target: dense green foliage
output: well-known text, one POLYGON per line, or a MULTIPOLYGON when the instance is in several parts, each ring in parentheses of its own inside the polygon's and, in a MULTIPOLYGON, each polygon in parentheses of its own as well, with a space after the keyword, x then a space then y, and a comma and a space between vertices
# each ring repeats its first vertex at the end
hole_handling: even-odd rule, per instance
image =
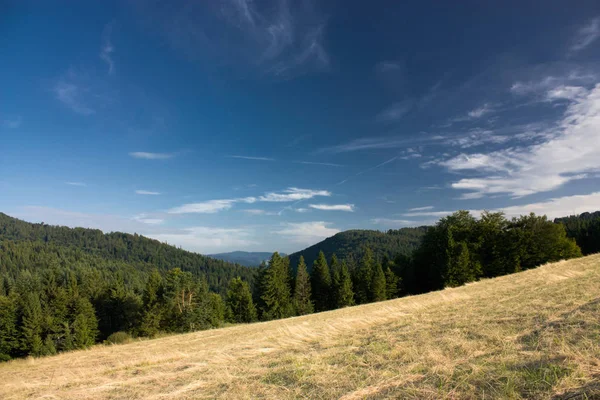
POLYGON ((573 239, 567 238, 564 227, 547 220, 545 216, 540 217, 533 214, 508 220, 500 213, 484 213, 478 221, 466 211, 459 211, 450 216, 443 218, 425 234, 422 246, 416 251, 412 262, 405 259, 397 260, 400 267, 405 293, 418 293, 442 289, 449 286, 457 286, 474 281, 482 277, 494 277, 532 268, 545 263, 581 256, 581 251, 573 239))
POLYGON ((334 253, 341 260, 360 260, 366 247, 370 248, 376 260, 380 260, 386 257, 391 260, 399 254, 410 255, 419 246, 424 235, 428 228, 426 227, 418 227, 416 228, 404 228, 397 230, 389 230, 385 232, 369 230, 350 230, 339 233, 299 252, 294 253, 289 256, 290 260, 292 266, 296 266, 301 255, 304 257, 306 263, 310 268, 318 257, 321 250, 325 255, 326 259, 330 259, 334 253))
POLYGON ((568 237, 573 238, 581 249, 582 253, 586 255, 600 252, 600 211, 592 213, 584 213, 578 216, 572 216, 555 219, 555 222, 564 225, 568 237))
MULTIPOLYGON (((249 267, 258 267, 264 262, 270 259, 272 253, 264 252, 256 252, 236 251, 224 253, 210 254, 209 253, 208 257, 233 263, 238 264, 249 267)), ((285 256, 284 252, 279 254, 282 256, 285 256)))
POLYGON ((478 220, 464 210, 442 219, 433 227, 374 234, 367 230, 368 243, 375 243, 377 252, 360 242, 360 250, 344 251, 341 263, 335 254, 331 254, 328 263, 325 251, 319 251, 314 260, 310 275, 301 254, 296 263, 276 252, 260 268, 252 270, 180 250, 140 236, 116 233, 104 235, 100 231, 55 227, 39 224, 29 224, 0 215, 0 360, 29 355, 40 356, 90 346, 97 342, 118 343, 140 336, 152 336, 162 332, 186 332, 220 326, 225 321, 241 323, 282 318, 377 301, 465 284, 483 277, 495 277, 535 267, 544 263, 580 256, 581 251, 574 240, 587 246, 585 251, 596 251, 598 214, 566 218, 554 223, 532 214, 509 220, 499 213, 484 213, 478 220), (395 237, 391 242, 415 245, 413 253, 405 246, 392 258, 381 244, 395 237), (244 272, 244 276, 234 276, 235 271, 244 272))
POLYGON ((62 227, 43 224, 34 224, 25 222, 0 213, 0 240, 20 242, 24 241, 47 243, 66 248, 75 248, 88 254, 100 257, 106 260, 122 261, 137 269, 141 266, 147 270, 156 268, 163 272, 176 268, 190 272, 195 276, 204 278, 212 291, 224 294, 228 286, 230 280, 238 276, 249 282, 253 282, 256 270, 249 268, 186 251, 158 241, 141 236, 117 232, 105 234, 100 230, 62 227))
POLYGON ((73 349, 88 347, 120 331, 133 336, 151 336, 161 332, 183 332, 219 326, 225 319, 225 305, 220 295, 209 291, 208 282, 212 282, 214 290, 224 291, 237 274, 246 279, 246 291, 250 292, 247 282, 253 282, 254 270, 212 259, 182 250, 140 236, 117 233, 105 234, 96 230, 48 226, 43 224, 31 224, 0 214, 0 360, 29 355, 40 356, 73 349))

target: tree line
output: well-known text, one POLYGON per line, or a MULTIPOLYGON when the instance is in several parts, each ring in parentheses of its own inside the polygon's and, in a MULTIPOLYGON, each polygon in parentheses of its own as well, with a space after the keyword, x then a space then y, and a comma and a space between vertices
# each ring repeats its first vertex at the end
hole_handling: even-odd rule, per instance
POLYGON ((0 234, 0 361, 30 355, 39 356, 91 346, 121 332, 134 336, 151 337, 161 333, 180 333, 222 326, 226 323, 244 323, 303 315, 461 285, 484 277, 490 278, 536 267, 544 263, 581 256, 581 251, 574 238, 568 238, 565 226, 575 232, 587 232, 593 224, 559 224, 533 214, 509 220, 500 213, 484 213, 478 220, 465 211, 460 211, 441 220, 426 231, 420 244, 412 254, 400 253, 395 258, 377 257, 367 245, 363 247, 358 258, 353 251, 340 260, 333 253, 328 259, 322 250, 309 266, 301 255, 295 263, 276 253, 250 276, 233 276, 215 292, 204 275, 180 268, 164 268, 174 263, 164 259, 161 268, 145 260, 142 251, 134 245, 136 257, 110 255, 108 250, 90 251, 94 246, 80 243, 88 234, 73 233, 77 245, 67 246, 67 240, 40 240, 39 235, 33 235, 30 239, 8 240, 0 234))

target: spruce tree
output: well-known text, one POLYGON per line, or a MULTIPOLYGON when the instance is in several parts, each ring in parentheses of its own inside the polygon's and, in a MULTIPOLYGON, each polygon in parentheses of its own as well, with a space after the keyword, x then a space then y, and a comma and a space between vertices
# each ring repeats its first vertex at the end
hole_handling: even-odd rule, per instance
POLYGON ((289 286, 289 269, 287 265, 282 259, 279 253, 275 252, 272 256, 263 278, 261 299, 264 305, 262 312, 263 319, 269 320, 290 317, 293 313, 293 306, 291 296, 291 290, 289 286))
POLYGON ((356 272, 355 289, 357 304, 363 304, 372 301, 372 288, 371 288, 374 270, 374 263, 373 254, 370 248, 366 247, 362 258, 359 264, 358 270, 356 272))
POLYGON ((247 323, 255 321, 257 318, 257 313, 256 308, 253 302, 252 297, 248 283, 243 281, 239 276, 230 281, 226 299, 226 317, 229 322, 238 323, 247 323))
POLYGON ((339 269, 337 289, 336 292, 336 308, 342 308, 348 306, 352 306, 354 303, 354 295, 350 273, 349 274, 347 263, 343 261, 339 269))
POLYGON ((376 263, 373 274, 373 278, 371 284, 371 300, 375 302, 380 301, 386 300, 386 281, 384 272, 380 263, 376 263))
POLYGON ((298 263, 295 282, 294 299, 294 304, 297 315, 304 315, 311 314, 314 310, 313 304, 311 300, 311 285, 305 261, 303 256, 300 256, 298 263))
POLYGON ((328 265, 323 251, 320 251, 318 257, 314 263, 311 278, 313 299, 314 297, 315 310, 319 312, 330 309, 331 287, 332 282, 328 265))
POLYGON ((21 335, 21 340, 22 348, 26 353, 34 356, 38 356, 42 355, 43 348, 42 331, 42 326, 43 320, 42 309, 38 293, 28 293, 25 297, 22 312, 21 335))
POLYGON ((386 290, 386 298, 391 299, 396 298, 398 293, 398 288, 399 278, 395 275, 389 265, 385 270, 386 290))

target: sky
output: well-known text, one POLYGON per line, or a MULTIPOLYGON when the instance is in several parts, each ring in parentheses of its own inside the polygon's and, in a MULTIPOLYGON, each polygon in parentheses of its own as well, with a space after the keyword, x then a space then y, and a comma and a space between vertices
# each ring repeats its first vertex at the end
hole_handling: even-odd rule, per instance
POLYGON ((555 217, 600 210, 600 3, 596 1, 513 1, 498 2, 380 1, 285 1, 218 0, 207 2, 132 1, 68 2, 0 1, 0 211, 28 221, 142 234, 190 250, 208 254, 235 250, 295 252, 346 229, 393 229, 432 223, 458 209, 503 211, 510 217, 533 212, 555 217))

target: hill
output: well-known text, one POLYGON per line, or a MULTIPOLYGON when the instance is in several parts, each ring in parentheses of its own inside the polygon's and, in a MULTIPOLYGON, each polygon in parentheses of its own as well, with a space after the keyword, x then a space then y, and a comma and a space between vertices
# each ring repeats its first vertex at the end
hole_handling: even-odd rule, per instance
POLYGON ((584 213, 567 217, 557 218, 553 222, 564 224, 567 235, 575 240, 582 250, 583 254, 591 254, 600 252, 600 210, 592 213, 584 213))
POLYGON ((289 256, 292 266, 297 265, 298 259, 302 255, 310 269, 319 252, 323 251, 329 260, 334 253, 341 260, 351 258, 358 260, 362 256, 362 252, 365 246, 368 246, 373 252, 376 259, 381 260, 384 256, 391 260, 400 254, 408 256, 419 246, 424 235, 428 228, 424 226, 413 228, 404 228, 397 230, 390 230, 386 232, 371 230, 350 230, 339 233, 301 251, 294 253, 289 256))
POLYGON ((107 233, 94 229, 53 226, 41 223, 29 223, 0 213, 0 243, 12 242, 17 243, 37 243, 42 245, 38 252, 45 248, 62 249, 68 252, 80 251, 99 260, 110 261, 119 261, 137 270, 148 271, 154 268, 164 271, 174 268, 180 268, 195 275, 206 279, 211 290, 224 294, 230 280, 238 275, 251 283, 255 274, 254 270, 241 265, 212 258, 180 249, 170 245, 140 235, 117 232, 107 233))
POLYGON ((108 398, 150 399, 201 398, 341 398, 345 399, 386 398, 434 399, 443 398, 598 398, 600 391, 598 371, 600 320, 600 254, 546 265, 536 269, 436 292, 306 316, 167 337, 115 346, 96 346, 89 350, 65 353, 47 358, 10 361, 0 365, 0 398, 19 399, 38 397, 103 399, 108 398))
MULTIPOLYGON (((260 266, 263 261, 267 261, 271 257, 272 253, 266 252, 254 252, 236 251, 231 252, 214 254, 208 255, 209 257, 238 264, 249 267, 256 267, 260 266)), ((283 253, 279 253, 283 256, 286 255, 283 253)))

